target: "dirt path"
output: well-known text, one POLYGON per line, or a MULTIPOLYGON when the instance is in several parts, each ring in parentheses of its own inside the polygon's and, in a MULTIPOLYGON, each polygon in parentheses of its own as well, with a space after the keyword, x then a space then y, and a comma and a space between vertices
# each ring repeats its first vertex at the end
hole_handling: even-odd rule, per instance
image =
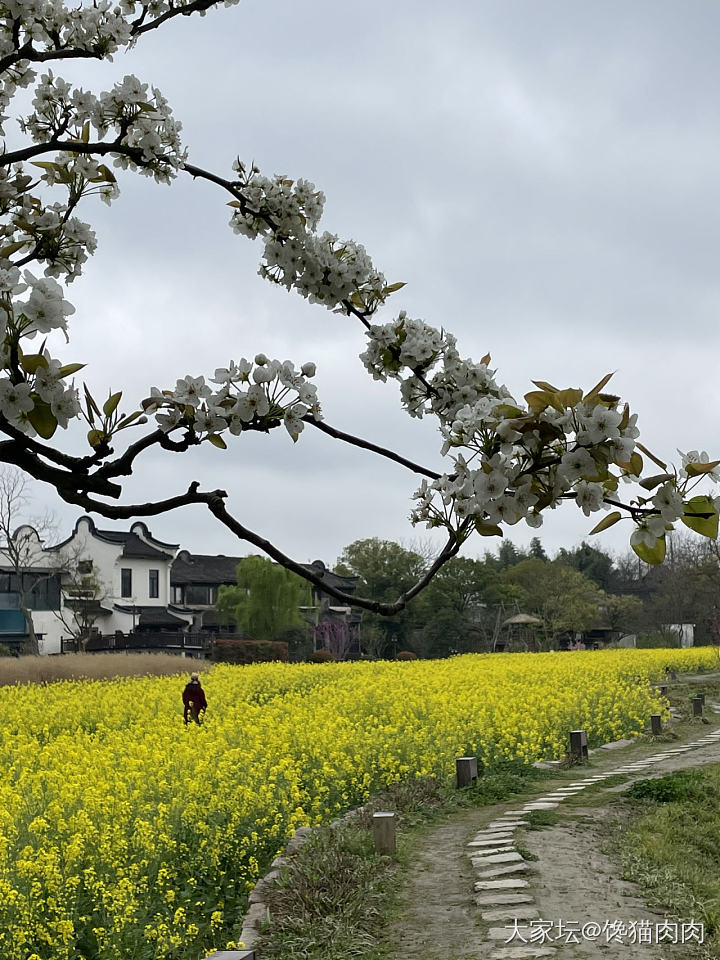
MULTIPOLYGON (((563 818, 557 825, 535 832, 514 825, 533 801, 517 801, 462 813, 428 834, 418 849, 402 907, 402 915, 391 930, 389 942, 394 944, 394 960, 514 960, 553 956, 560 960, 677 960, 688 955, 687 947, 659 941, 655 924, 664 924, 665 915, 648 907, 637 885, 619 880, 619 864, 601 849, 607 842, 607 807, 582 805, 590 790, 622 792, 631 782, 685 768, 720 762, 720 731, 698 726, 696 734, 686 742, 635 744, 623 750, 595 752, 592 767, 578 767, 564 780, 553 780, 551 791, 563 790, 564 796, 544 794, 542 806, 554 809, 563 818), (618 787, 593 786, 585 781, 609 777, 617 771, 632 777, 618 787), (582 928, 585 923, 599 923, 597 938, 592 940, 593 927, 582 928)), ((672 926, 665 935, 671 940, 674 933, 672 926)))

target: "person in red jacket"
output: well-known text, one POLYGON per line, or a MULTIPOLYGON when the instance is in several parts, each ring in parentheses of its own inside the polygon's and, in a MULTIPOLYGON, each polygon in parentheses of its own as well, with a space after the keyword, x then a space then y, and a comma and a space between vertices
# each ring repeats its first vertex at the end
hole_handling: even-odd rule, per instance
POLYGON ((207 707, 207 702, 204 690, 203 690, 198 673, 194 672, 185 687, 182 695, 184 707, 184 722, 187 726, 189 722, 189 717, 199 725, 201 721, 201 711, 203 715, 207 707))

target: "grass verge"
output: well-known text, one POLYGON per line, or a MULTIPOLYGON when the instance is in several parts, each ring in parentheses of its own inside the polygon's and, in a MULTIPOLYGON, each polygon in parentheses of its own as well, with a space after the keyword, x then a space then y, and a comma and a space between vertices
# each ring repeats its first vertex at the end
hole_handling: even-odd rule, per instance
POLYGON ((720 764, 698 769, 677 771, 663 777, 635 782, 625 794, 627 822, 615 849, 623 864, 624 877, 643 885, 654 902, 670 909, 683 922, 695 921, 704 925, 705 941, 698 955, 711 960, 720 956, 720 812, 717 801, 720 790, 720 764))
POLYGON ((84 654, 78 653, 59 656, 38 656, 0 657, 0 686, 27 683, 48 683, 63 680, 98 679, 133 676, 162 676, 206 670, 212 665, 207 661, 187 659, 169 654, 134 653, 88 653, 84 654))
POLYGON ((257 946, 263 960, 387 960, 391 948, 383 936, 398 909, 398 902, 409 872, 410 851, 422 835, 422 829, 462 810, 499 802, 537 789, 538 782, 549 778, 547 773, 521 763, 510 761, 486 770, 472 786, 457 792, 431 778, 393 785, 385 793, 370 800, 356 816, 339 824, 318 829, 283 869, 281 877, 268 895, 269 917, 257 946), (397 857, 379 856, 374 851, 371 829, 373 812, 390 809, 397 814, 397 857))

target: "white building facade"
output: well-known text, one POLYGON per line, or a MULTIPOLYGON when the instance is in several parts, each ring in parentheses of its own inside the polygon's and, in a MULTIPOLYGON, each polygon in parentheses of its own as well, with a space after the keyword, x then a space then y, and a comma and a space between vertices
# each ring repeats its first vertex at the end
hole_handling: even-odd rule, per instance
MULTIPOLYGON (((12 539, 22 538, 27 580, 37 584, 52 581, 60 585, 53 608, 53 590, 35 589, 41 596, 30 603, 33 624, 42 654, 61 653, 64 640, 72 640, 83 627, 97 634, 109 635, 156 631, 181 631, 191 624, 192 616, 171 604, 170 570, 180 545, 165 543, 154 538, 144 523, 135 522, 128 532, 98 529, 91 517, 83 516, 78 520, 70 537, 61 543, 46 548, 32 527, 22 526, 15 533, 12 539)), ((0 593, 0 625, 4 616, 8 624, 17 623, 17 600, 10 589, 7 594, 0 593)), ((0 571, 12 576, 8 553, 0 551, 0 571)))

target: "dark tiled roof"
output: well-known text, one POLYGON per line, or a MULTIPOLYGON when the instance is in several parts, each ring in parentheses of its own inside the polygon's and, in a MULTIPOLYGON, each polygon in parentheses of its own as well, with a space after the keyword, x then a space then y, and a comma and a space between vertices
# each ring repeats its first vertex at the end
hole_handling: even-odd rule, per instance
POLYGON ((170 559, 172 554, 158 549, 148 544, 134 533, 117 531, 97 530, 96 535, 99 539, 123 545, 122 555, 129 557, 170 559))
POLYGON ((237 583, 237 566, 242 558, 236 557, 191 554, 183 549, 178 555, 171 566, 171 584, 176 585, 190 584, 233 585, 237 583))
MULTIPOLYGON (((183 550, 177 556, 171 567, 171 585, 193 584, 234 585, 237 580, 237 567, 244 558, 219 555, 199 555, 183 550)), ((329 585, 351 595, 355 592, 360 577, 355 576, 347 577, 338 575, 328 570, 321 561, 317 560, 310 564, 301 564, 306 570, 322 575, 324 581, 329 585)))
POLYGON ((301 564, 307 570, 321 575, 324 582, 335 588, 351 595, 355 593, 359 580, 359 576, 342 576, 334 573, 327 569, 322 561, 317 560, 310 564, 301 564))
POLYGON ((70 537, 59 543, 47 548, 48 551, 56 551, 61 549, 69 543, 78 531, 80 523, 84 521, 88 525, 92 536, 102 541, 123 545, 123 555, 129 557, 160 558, 166 560, 172 559, 179 545, 165 543, 154 538, 144 523, 139 521, 133 524, 130 531, 98 530, 92 518, 86 515, 79 518, 70 537), (138 529, 143 537, 152 541, 152 545, 145 542, 134 530, 138 529))

